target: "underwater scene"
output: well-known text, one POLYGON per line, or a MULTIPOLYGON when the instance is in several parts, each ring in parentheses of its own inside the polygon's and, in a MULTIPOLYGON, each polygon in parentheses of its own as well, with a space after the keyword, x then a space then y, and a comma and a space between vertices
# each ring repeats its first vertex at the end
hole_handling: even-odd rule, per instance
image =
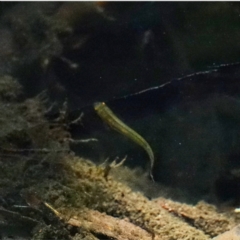
POLYGON ((236 2, 100 2, 0 2, 0 137, 0 239, 37 240, 51 239, 86 240, 240 240, 240 4, 236 2))

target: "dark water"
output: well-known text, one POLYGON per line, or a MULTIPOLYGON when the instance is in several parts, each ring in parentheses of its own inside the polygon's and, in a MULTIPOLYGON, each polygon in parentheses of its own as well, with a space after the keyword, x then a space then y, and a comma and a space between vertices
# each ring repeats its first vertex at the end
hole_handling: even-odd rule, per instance
POLYGON ((14 75, 24 84, 26 96, 33 96, 47 88, 50 93, 50 99, 61 104, 66 97, 68 98, 70 114, 75 116, 84 111, 83 128, 73 128, 72 133, 75 137, 82 138, 96 137, 100 142, 78 147, 75 151, 99 161, 108 158, 129 156, 127 162, 131 167, 142 166, 147 170, 148 160, 145 152, 138 146, 106 127, 94 112, 92 106, 95 101, 105 101, 116 115, 145 138, 152 147, 155 157, 154 176, 156 180, 169 186, 185 190, 196 199, 203 198, 212 201, 216 199, 238 201, 240 194, 237 189, 239 178, 237 174, 239 166, 239 118, 240 109, 239 94, 239 65, 216 68, 221 64, 227 64, 239 61, 240 43, 239 19, 240 7, 238 3, 223 2, 215 3, 141 2, 137 3, 110 3, 103 6, 103 13, 97 12, 89 5, 79 3, 81 10, 74 16, 75 5, 65 3, 45 4, 34 3, 2 4, 0 34, 4 46, 0 52, 2 59, 10 59, 9 55, 14 55, 15 60, 7 61, 0 60, 0 72, 9 72, 14 75), (69 24, 71 31, 66 31, 55 26, 51 28, 50 22, 60 17, 65 23, 69 24), (168 82, 172 83, 135 95, 130 95, 155 86, 160 86, 168 82), (72 11, 72 15, 67 15, 68 8, 72 11), (197 71, 202 73, 194 75, 197 71))

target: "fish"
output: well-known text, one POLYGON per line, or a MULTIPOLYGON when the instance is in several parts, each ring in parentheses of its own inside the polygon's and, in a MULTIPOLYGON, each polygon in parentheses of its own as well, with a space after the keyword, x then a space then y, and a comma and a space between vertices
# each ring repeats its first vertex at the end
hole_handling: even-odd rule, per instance
POLYGON ((94 108, 99 117, 103 120, 102 121, 108 124, 110 128, 111 128, 130 139, 131 140, 142 147, 145 150, 149 157, 150 161, 150 169, 149 173, 152 180, 154 181, 152 171, 154 164, 154 154, 152 149, 146 140, 135 131, 120 120, 104 102, 97 102, 95 103, 94 104, 94 108))

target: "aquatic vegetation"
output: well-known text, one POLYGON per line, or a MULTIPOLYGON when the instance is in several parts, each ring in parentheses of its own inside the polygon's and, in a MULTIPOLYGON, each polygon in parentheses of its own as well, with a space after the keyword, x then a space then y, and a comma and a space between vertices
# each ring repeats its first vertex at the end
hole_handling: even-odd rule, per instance
POLYGON ((173 201, 169 199, 161 198, 162 197, 155 199, 154 198, 154 202, 173 214, 183 218, 187 221, 191 220, 195 227, 200 229, 212 237, 213 237, 222 233, 228 230, 235 225, 233 219, 229 218, 224 214, 218 213, 216 207, 207 203, 203 201, 198 202, 194 207, 190 205, 173 201))
MULTIPOLYGON (((121 5, 98 2, 96 3, 45 3, 17 4, 2 17, 0 31, 2 47, 1 51, 0 72, 10 74, 0 79, 0 107, 1 111, 0 150, 0 204, 4 209, 0 211, 0 217, 9 213, 12 219, 17 212, 19 217, 15 222, 21 223, 26 230, 26 224, 22 222, 25 214, 15 207, 24 204, 23 191, 37 192, 43 202, 48 203, 62 215, 64 224, 75 226, 73 231, 57 222, 52 224, 43 217, 31 215, 32 223, 36 219, 43 224, 34 230, 33 239, 84 239, 98 239, 102 237, 118 238, 126 228, 130 240, 140 239, 138 233, 145 232, 149 239, 173 240, 178 239, 209 239, 229 229, 238 222, 226 215, 219 214, 215 208, 202 202, 195 205, 189 205, 165 199, 149 200, 154 196, 165 196, 162 189, 169 188, 173 191, 167 196, 176 200, 176 193, 178 189, 184 201, 191 201, 183 190, 188 189, 191 195, 196 197, 199 190, 203 198, 215 201, 213 197, 216 181, 222 191, 231 189, 233 193, 233 200, 239 201, 238 185, 239 151, 239 64, 197 73, 173 80, 168 80, 186 73, 197 71, 199 61, 204 69, 207 64, 232 61, 235 57, 227 58, 229 46, 238 49, 238 28, 234 31, 230 25, 238 22, 238 14, 231 14, 234 18, 227 22, 222 29, 225 34, 219 34, 218 24, 222 25, 226 16, 223 11, 226 7, 228 12, 237 11, 237 5, 225 4, 216 12, 222 22, 210 21, 208 17, 202 23, 202 13, 211 9, 210 5, 180 5, 161 3, 121 5), (98 152, 100 143, 110 158, 112 149, 104 142, 104 138, 115 144, 115 134, 110 132, 113 138, 108 138, 106 132, 98 131, 100 142, 90 131, 96 126, 101 128, 102 124, 92 106, 95 101, 104 101, 112 107, 135 129, 139 129, 144 138, 124 123, 103 103, 95 103, 95 110, 105 123, 143 148, 150 158, 150 177, 154 163, 155 178, 162 183, 157 189, 141 170, 138 174, 125 166, 111 164, 106 167, 92 163, 95 159, 99 160, 98 152), (40 98, 31 98, 24 101, 22 97, 31 97, 48 88, 49 104, 56 102, 59 108, 67 96, 69 104, 52 123, 44 114, 45 106, 40 98), (78 107, 84 116, 71 121, 67 114, 78 107), (79 147, 75 152, 74 145, 78 143, 88 147, 87 154, 79 147), (216 180, 223 175, 222 171, 232 181, 233 185, 224 179, 216 180), (22 94, 22 87, 12 76, 16 77, 23 84, 26 96, 22 94), (142 181, 149 191, 136 187, 142 181), (78 220, 78 224, 70 223, 69 219, 78 220), (134 180, 131 189, 129 175, 134 180), (152 139, 151 145, 144 139, 152 139), (94 117, 99 121, 95 126, 94 117), (223 35, 230 41, 224 41, 223 35), (95 156, 89 158, 89 152, 95 156), (217 59, 215 53, 222 57, 217 59), (155 163, 154 158, 161 160, 155 163)), ((143 157, 126 143, 126 152, 120 142, 117 146, 120 154, 127 152, 136 159, 136 165, 141 166, 143 157)), ((227 215, 238 214, 226 210, 227 215)))
POLYGON ((142 147, 147 153, 149 157, 150 161, 150 176, 153 180, 152 170, 154 163, 154 155, 152 150, 150 146, 145 139, 132 129, 125 124, 108 108, 104 102, 99 102, 94 104, 94 108, 103 121, 105 122, 113 129, 124 135, 142 147))
MULTIPOLYGON (((135 192, 125 184, 118 179, 116 180, 110 172, 106 179, 105 167, 95 165, 91 161, 75 156, 69 151, 57 152, 63 149, 66 129, 61 130, 60 125, 54 126, 44 118, 44 107, 38 99, 29 99, 21 103, 15 102, 10 104, 10 108, 3 102, 2 121, 1 140, 6 148, 10 146, 16 150, 6 153, 1 149, 0 161, 1 171, 0 192, 3 199, 8 199, 8 195, 14 194, 14 202, 9 201, 4 202, 5 214, 13 205, 19 205, 23 201, 21 197, 16 197, 16 191, 21 194, 26 191, 35 192, 43 201, 48 203, 62 215, 65 222, 75 227, 73 220, 83 223, 76 231, 87 236, 101 231, 109 236, 117 235, 123 230, 119 224, 125 217, 131 222, 131 226, 124 222, 125 226, 133 228, 136 234, 144 230, 147 236, 153 236, 157 239, 173 240, 182 239, 206 240, 223 232, 232 227, 232 219, 221 215, 207 205, 199 204, 195 207, 170 201, 152 201, 139 192, 135 192), (120 228, 114 228, 110 231, 99 230, 96 224, 103 220, 111 222, 114 227, 116 223, 120 228), (20 151, 24 147, 50 149, 50 151, 20 151), (56 126, 58 131, 62 131, 58 139, 53 136, 56 126), (95 221, 93 225, 89 225, 89 221, 95 221)), ((38 227, 41 231, 34 231, 34 238, 46 239, 56 235, 60 238, 70 235, 69 230, 59 223, 54 223, 55 225, 50 227, 42 221, 38 227)))

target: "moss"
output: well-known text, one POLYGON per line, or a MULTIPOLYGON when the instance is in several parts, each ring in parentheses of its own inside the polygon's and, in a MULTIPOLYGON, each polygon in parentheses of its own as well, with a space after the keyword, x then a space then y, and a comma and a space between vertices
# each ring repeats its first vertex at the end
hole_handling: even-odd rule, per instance
MULTIPOLYGON (((134 191, 128 186, 129 180, 136 189, 146 188, 148 182, 145 175, 143 182, 137 186, 136 180, 141 176, 141 172, 128 170, 120 171, 117 177, 116 169, 106 177, 105 167, 96 165, 90 161, 76 156, 70 151, 69 146, 65 138, 71 135, 67 132, 65 124, 52 124, 44 118, 44 105, 39 97, 20 102, 16 102, 16 98, 8 98, 8 102, 0 98, 0 108, 2 112, 0 119, 1 123, 0 136, 1 147, 0 152, 0 193, 3 199, 12 194, 22 196, 24 192, 33 192, 43 201, 49 203, 61 213, 65 219, 75 216, 83 217, 86 209, 96 210, 121 219, 126 217, 131 223, 141 227, 161 239, 171 240, 178 239, 195 239, 202 240, 209 239, 209 235, 214 236, 220 233, 219 229, 225 228, 224 221, 214 221, 204 222, 200 216, 190 223, 181 217, 172 213, 145 197, 142 193, 134 191)), ((33 232, 33 239, 78 239, 80 235, 87 239, 98 239, 86 229, 78 229, 73 233, 62 224, 56 225, 40 226, 40 230, 33 232)), ((24 197, 15 197, 9 205, 22 203, 24 197)), ((204 209, 199 205, 199 211, 206 211, 211 213, 211 209, 204 209)), ((195 206, 189 206, 190 212, 195 206)), ((216 219, 221 219, 216 212, 216 219)), ((180 208, 185 205, 179 203, 180 208)))
POLYGON ((57 229, 52 226, 48 225, 50 226, 40 226, 34 229, 33 234, 32 240, 38 240, 51 239, 55 239, 70 240, 69 234, 67 230, 63 229, 57 229))
MULTIPOLYGON (((208 237, 201 231, 190 226, 184 222, 173 216, 163 209, 159 208, 156 204, 150 201, 140 193, 134 192, 127 186, 116 181, 111 176, 106 180, 104 177, 104 173, 103 169, 83 159, 76 157, 67 156, 65 159, 67 168, 69 167, 66 177, 71 183, 71 188, 76 190, 74 199, 72 195, 71 199, 74 200, 70 207, 67 203, 62 202, 58 210, 68 216, 72 216, 83 215, 82 211, 86 207, 108 213, 110 215, 122 218, 127 218, 136 225, 140 226, 150 232, 153 232, 157 235, 166 239, 208 239, 208 237)), ((48 199, 56 207, 58 207, 56 203, 52 199, 48 199)))
POLYGON ((214 205, 207 204, 206 202, 201 201, 194 206, 183 203, 176 202, 169 199, 158 198, 154 200, 159 206, 161 206, 169 211, 173 214, 180 217, 188 223, 190 223, 197 228, 200 229, 210 236, 214 237, 232 228, 236 222, 234 220, 232 216, 227 216, 223 213, 219 213, 214 205))

